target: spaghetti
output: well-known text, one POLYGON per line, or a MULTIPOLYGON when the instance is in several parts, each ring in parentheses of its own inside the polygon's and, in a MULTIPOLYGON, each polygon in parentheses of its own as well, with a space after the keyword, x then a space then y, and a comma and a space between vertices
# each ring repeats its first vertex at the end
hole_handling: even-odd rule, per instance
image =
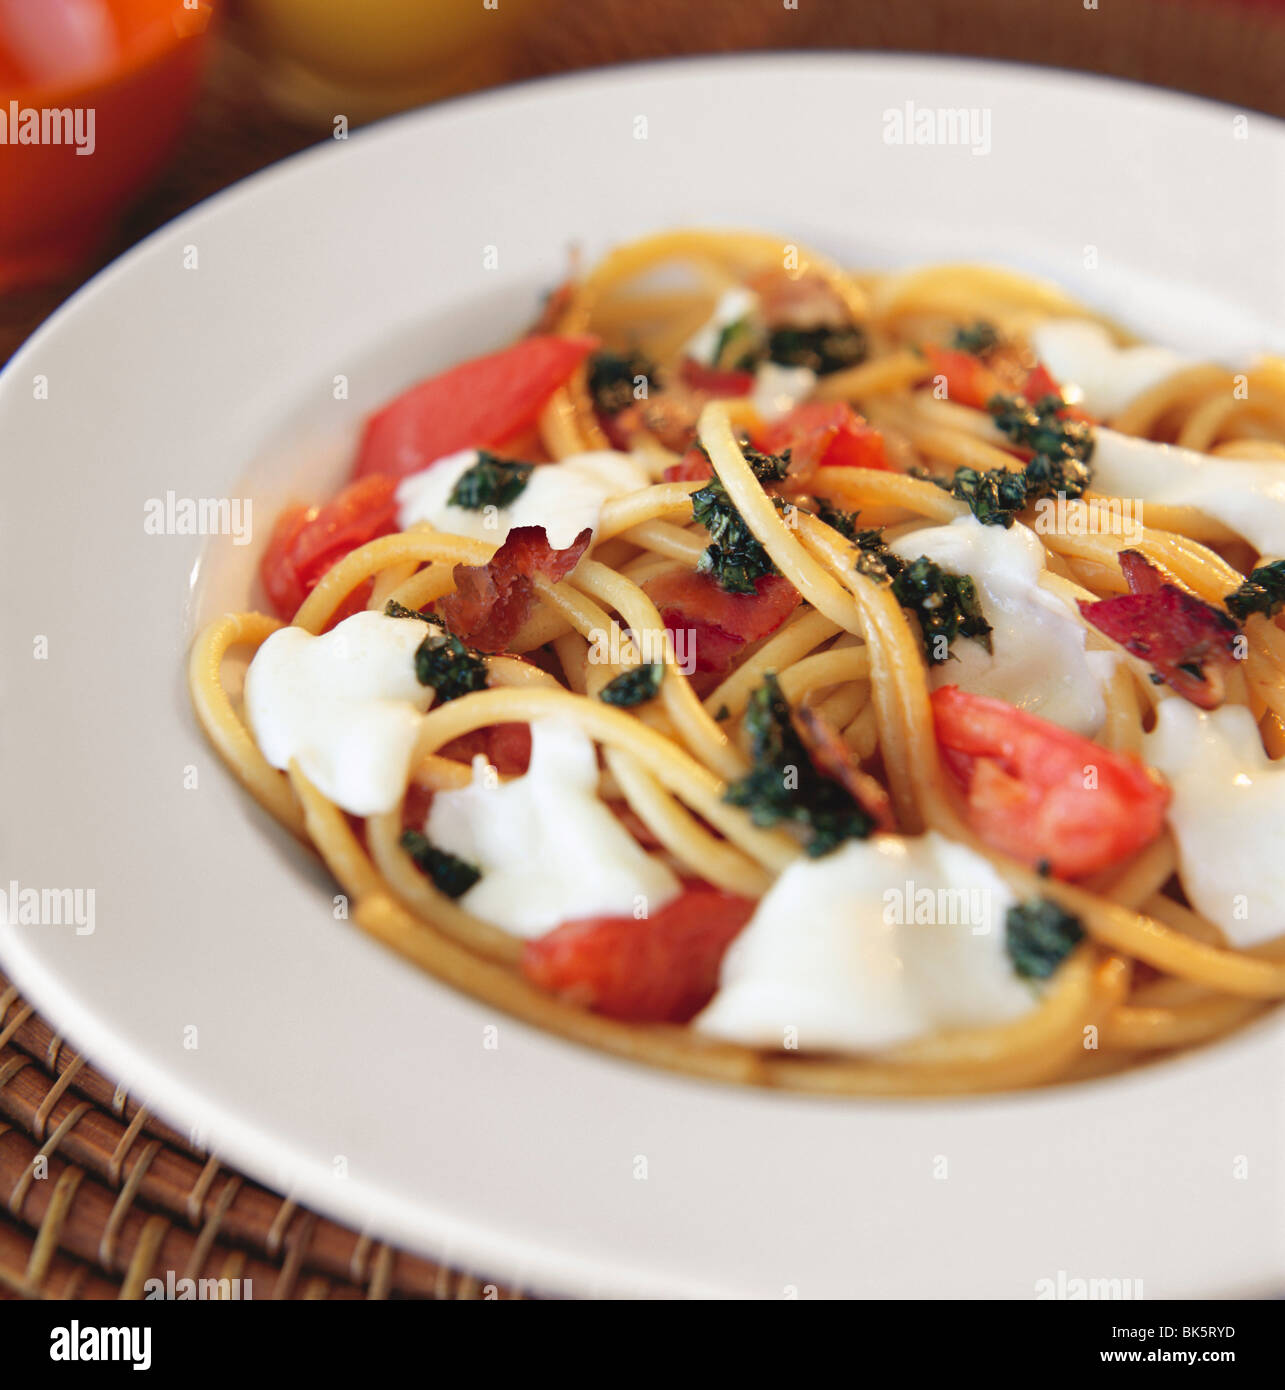
MULTIPOLYGON (((1285 574, 1219 479, 1267 493, 1285 455, 1285 362, 1265 359, 1246 373, 1131 352, 1128 336, 1049 285, 981 266, 851 275, 816 254, 755 234, 679 231, 625 245, 551 298, 544 321, 518 346, 415 387, 370 422, 350 488, 323 508, 294 508, 277 523, 262 574, 281 621, 254 611, 220 617, 197 636, 189 678, 197 715, 221 756, 263 807, 321 854, 364 930, 451 985, 565 1037, 641 1061, 728 1081, 841 1094, 911 1095, 999 1090, 1096 1077, 1225 1035, 1285 996, 1285 912, 1257 846, 1285 739, 1285 574), (495 921, 504 876, 433 840, 472 817, 477 855, 508 825, 563 804, 582 859, 569 923, 495 921), (291 629, 301 654, 345 633, 354 673, 288 718, 266 710, 267 650, 291 629), (948 938, 932 915, 889 922, 899 898, 877 874, 899 857, 984 895, 986 925, 948 938), (324 792, 300 750, 339 739, 331 768, 360 763, 369 805, 324 792), (1118 481, 1157 476, 1138 442, 1170 461, 1142 516, 1094 504, 1123 496, 1118 481), (814 952, 825 976, 902 964, 923 990, 809 977, 797 953, 814 952), (399 623, 395 691, 361 655, 375 623, 399 623), (1130 397, 1103 422, 1086 386, 1092 369, 1130 397), (1243 843, 1238 880, 1211 874, 1212 845, 1243 843), (391 798, 364 775, 396 744, 391 798), (542 504, 589 523, 559 544, 542 504), (252 657, 245 697, 225 675, 233 648, 252 657), (649 887, 639 911, 618 908, 628 874, 649 887), (1224 782, 1258 789, 1209 818, 1224 782), (835 909, 831 883, 850 906, 883 885, 879 908, 835 909), (939 977, 951 950, 968 963, 944 986, 939 977)), ((327 681, 302 667, 277 683, 290 697, 327 681)))

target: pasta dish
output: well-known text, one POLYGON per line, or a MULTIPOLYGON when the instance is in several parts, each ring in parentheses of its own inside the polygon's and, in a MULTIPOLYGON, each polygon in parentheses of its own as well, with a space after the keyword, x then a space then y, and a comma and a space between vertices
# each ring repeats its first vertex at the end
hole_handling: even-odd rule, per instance
POLYGON ((1219 366, 1143 342, 1047 283, 983 265, 854 274, 797 245, 754 233, 675 231, 624 245, 552 292, 527 335, 412 386, 368 419, 345 487, 280 513, 259 564, 265 609, 222 615, 198 635, 189 660, 192 701, 209 738, 251 795, 323 858, 356 925, 435 976, 519 1018, 613 1053, 715 1079, 838 1094, 936 1094, 1010 1089, 1101 1076, 1229 1033, 1285 995, 1285 861, 1274 848, 1285 814, 1285 483, 1285 359, 1219 366))

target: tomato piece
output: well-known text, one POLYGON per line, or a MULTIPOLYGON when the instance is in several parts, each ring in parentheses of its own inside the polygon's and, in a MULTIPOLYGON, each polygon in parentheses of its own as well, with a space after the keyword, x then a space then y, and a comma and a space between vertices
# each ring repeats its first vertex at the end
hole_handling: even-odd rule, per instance
POLYGON ((676 655, 684 665, 700 674, 722 674, 741 648, 768 635, 780 627, 801 601, 796 590, 782 575, 765 574, 756 581, 754 595, 725 592, 711 576, 693 571, 671 571, 645 583, 643 587, 659 611, 674 644, 676 655))
POLYGON ((935 730, 946 768, 960 786, 966 822, 988 845, 1030 865, 1044 864, 1059 878, 1072 879, 1095 873, 1136 853, 1160 834, 1171 792, 1138 759, 1105 749, 1098 744, 996 699, 966 693, 954 686, 942 686, 931 695, 935 730))
POLYGON ((889 466, 882 436, 845 402, 804 402, 782 418, 768 424, 757 436, 754 444, 764 453, 779 454, 788 448, 791 452, 791 476, 805 476, 818 466, 858 467, 887 470, 889 466))
POLYGON ((496 446, 532 425, 544 404, 600 341, 591 335, 565 336, 543 334, 527 337, 505 349, 458 365, 407 390, 368 420, 352 476, 386 475, 399 479, 422 469, 438 459, 465 448, 496 446))
POLYGON ((665 481, 689 481, 706 480, 714 476, 714 470, 708 457, 700 448, 692 447, 685 452, 677 464, 671 465, 664 470, 663 477, 665 481))
POLYGON ((726 948, 754 914, 755 901, 707 888, 689 888, 649 918, 599 917, 566 923, 525 946, 521 972, 535 986, 612 1018, 634 1022, 687 1022, 708 1002, 717 987, 719 970, 726 948))
POLYGON ((279 618, 291 618, 308 595, 290 558, 294 545, 302 531, 316 515, 316 509, 300 504, 285 509, 278 515, 259 567, 261 580, 273 611, 279 618))
POLYGON ((289 507, 278 516, 260 565, 261 580, 276 614, 289 619, 328 570, 348 553, 373 539, 396 531, 396 479, 373 476, 350 484, 322 507, 289 507))
POLYGON ((948 400, 955 403, 984 410, 992 397, 1005 391, 1003 381, 980 358, 964 351, 931 345, 924 349, 933 374, 945 377, 948 400))
POLYGON ((680 377, 685 385, 715 398, 737 397, 749 394, 754 388, 755 377, 753 372, 709 367, 689 357, 683 357, 680 367, 680 377))
POLYGON ((1047 395, 1061 396, 1063 390, 1043 363, 1038 363, 1027 376, 1023 392, 1027 400, 1034 402, 1047 395))

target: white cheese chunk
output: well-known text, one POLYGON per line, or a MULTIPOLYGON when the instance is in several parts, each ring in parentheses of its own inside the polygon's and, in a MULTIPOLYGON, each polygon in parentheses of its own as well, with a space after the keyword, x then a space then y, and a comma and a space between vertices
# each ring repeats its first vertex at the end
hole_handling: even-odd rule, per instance
POLYGON ((473 782, 465 788, 436 793, 425 828, 426 837, 435 845, 481 868, 483 877, 459 900, 464 909, 520 937, 537 937, 565 922, 598 915, 631 916, 652 914, 678 894, 682 885, 664 862, 646 853, 597 795, 598 771, 593 742, 570 720, 552 718, 532 721, 532 757, 527 774, 503 783, 488 775, 484 757, 475 760, 473 782))
POLYGON ((1285 819, 1285 766, 1273 763, 1264 750, 1252 714, 1243 707, 1226 705, 1206 712, 1175 696, 1160 701, 1155 730, 1144 738, 1143 757, 1166 777, 1174 793, 1167 817, 1179 850, 1179 878, 1190 901, 1205 917, 1219 926, 1236 947, 1249 947, 1285 933, 1285 859, 1280 842, 1285 819))
MULTIPOLYGON (((1045 321, 1030 334, 1032 347, 1062 388, 1078 388, 1078 401, 1093 416, 1107 420, 1122 411, 1132 400, 1177 371, 1192 365, 1190 360, 1163 346, 1149 345, 1117 347, 1110 333, 1101 324, 1088 320, 1062 318, 1045 321)), ((1067 394, 1076 400, 1075 391, 1067 394)))
POLYGON ((1145 503, 1193 507, 1227 526, 1250 542, 1262 555, 1285 555, 1285 463, 1226 458, 1136 438, 1102 427, 1094 430, 1095 445, 1091 461, 1093 492, 1115 497, 1140 499, 1145 503))
POLYGON ((1116 667, 1113 654, 1086 651, 1086 628, 1076 612, 1058 595, 1040 586, 1039 579, 1045 569, 1044 550, 1036 534, 1018 522, 1010 528, 983 525, 967 514, 946 525, 919 529, 897 538, 889 548, 908 561, 924 555, 952 574, 972 576, 984 617, 992 625, 991 652, 973 638, 957 637, 950 645, 951 659, 932 667, 932 685, 954 684, 968 692, 997 698, 1088 737, 1097 732, 1105 718, 1104 683, 1116 667))
POLYGON ((349 813, 363 816, 392 810, 404 792, 418 727, 434 693, 416 679, 414 655, 427 630, 423 623, 363 611, 346 619, 328 633, 317 637, 293 625, 276 631, 259 648, 245 673, 244 696, 246 716, 261 752, 272 767, 285 770, 293 758, 318 790, 349 813))
POLYGON ((542 525, 554 550, 568 548, 584 528, 596 531, 604 502, 649 486, 650 478, 645 468, 629 454, 606 450, 570 456, 560 462, 536 465, 525 488, 508 507, 463 508, 450 503, 450 497, 461 476, 478 461, 476 450, 466 450, 443 458, 404 480, 397 489, 398 525, 402 529, 424 521, 441 532, 500 544, 514 527, 542 525))
POLYGON ((753 407, 763 421, 772 421, 789 414, 796 406, 810 397, 816 387, 817 375, 810 368, 782 366, 771 362, 764 362, 756 369, 754 386, 751 398, 753 407))
POLYGON ((746 317, 757 312, 760 298, 753 291, 740 287, 734 287, 727 290, 721 295, 709 320, 684 346, 683 354, 706 366, 714 366, 719 342, 725 329, 746 317))
POLYGON ((718 992, 693 1025, 703 1033, 755 1047, 874 1052, 931 1032, 1005 1023, 1037 1007, 1040 992, 1014 972, 1005 947, 1005 914, 1016 898, 985 858, 932 832, 916 839, 887 836, 852 842, 817 860, 799 859, 781 874, 723 960, 718 992))

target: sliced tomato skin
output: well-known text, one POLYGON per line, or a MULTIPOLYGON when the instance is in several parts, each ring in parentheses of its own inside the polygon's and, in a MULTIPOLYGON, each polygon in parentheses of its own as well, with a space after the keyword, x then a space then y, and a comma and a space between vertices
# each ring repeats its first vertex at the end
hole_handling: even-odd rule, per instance
POLYGON ((679 896, 648 918, 600 917, 566 923, 525 946, 521 972, 533 985, 609 1017, 630 1022, 688 1022, 709 1000, 717 987, 719 968, 726 949, 752 916, 757 903, 709 887, 687 888, 679 896))
POLYGON ((350 551, 396 529, 396 479, 374 476, 350 484, 322 507, 289 507, 279 515, 260 563, 260 577, 276 615, 290 619, 326 572, 350 551))
POLYGON ((953 403, 984 409, 993 396, 1003 391, 1003 382, 980 358, 961 350, 929 345, 924 350, 934 376, 943 376, 946 381, 947 398, 953 403))
POLYGON ((532 335, 501 351, 467 361, 415 385, 373 415, 367 423, 352 477, 379 475, 401 478, 419 471, 440 458, 463 449, 497 446, 531 426, 549 397, 600 342, 595 336, 532 335))
POLYGON ((755 377, 753 372, 709 367, 689 357, 684 357, 680 365, 680 377, 685 385, 715 398, 740 397, 749 394, 754 389, 755 377))
POLYGON ((869 424, 846 403, 814 401, 804 403, 762 429, 755 438, 755 446, 765 453, 779 454, 788 448, 791 453, 791 475, 806 475, 819 466, 859 467, 886 470, 890 467, 881 433, 869 424))
POLYGON ((1034 866, 1044 865, 1059 879, 1078 879, 1106 868, 1137 853, 1161 833, 1171 792, 1138 759, 1112 751, 997 699, 967 693, 954 686, 942 686, 931 695, 935 731, 945 767, 961 791, 965 821, 989 846, 1034 866))
POLYGON ((680 659, 694 655, 694 671, 699 674, 722 674, 742 647, 769 635, 787 619, 801 600, 796 590, 782 575, 765 574, 756 581, 754 595, 725 592, 711 576, 691 571, 671 571, 658 576, 642 586, 659 611, 680 659))
POLYGON ((665 481, 691 481, 706 480, 714 476, 714 470, 708 457, 699 448, 693 447, 686 451, 677 463, 669 466, 664 470, 663 477, 665 481))

